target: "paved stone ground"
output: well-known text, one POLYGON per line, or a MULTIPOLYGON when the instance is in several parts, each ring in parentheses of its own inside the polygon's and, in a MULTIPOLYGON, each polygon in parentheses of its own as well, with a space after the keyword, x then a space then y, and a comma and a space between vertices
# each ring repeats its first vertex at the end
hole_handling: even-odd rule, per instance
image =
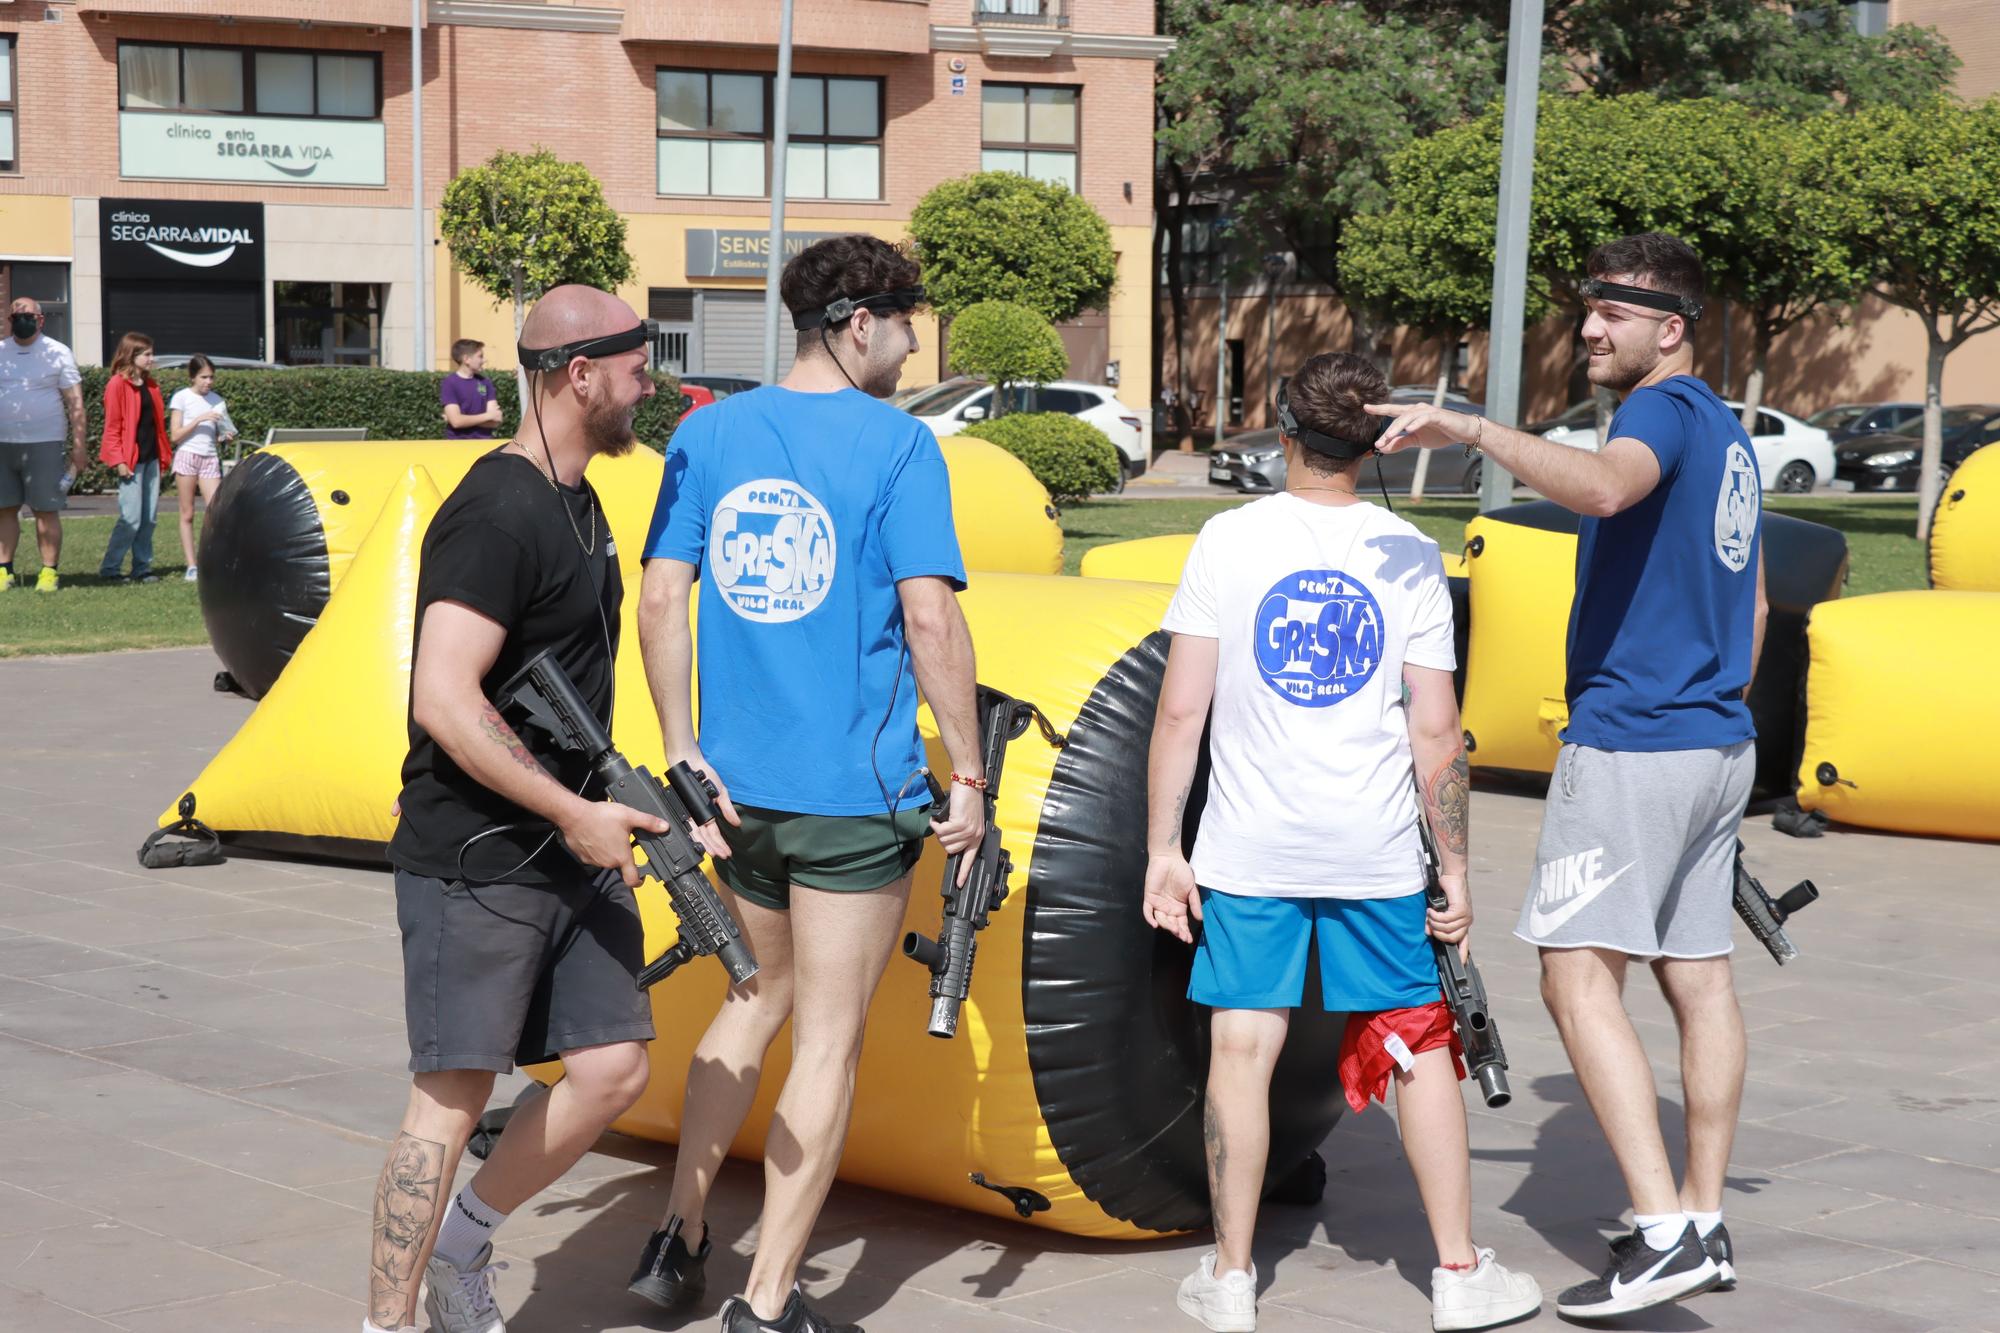
MULTIPOLYGON (((143 873, 132 854, 145 829, 249 711, 247 702, 211 693, 205 649, 0 662, 10 721, 0 784, 0 1330, 354 1330, 360 1323, 371 1185, 405 1097, 397 945, 386 874, 243 857, 209 869, 143 873)), ((1853 833, 1794 843, 1755 819, 1745 832, 1753 863, 1774 888, 1811 874, 1828 896, 1796 925, 1806 959, 1781 971, 1746 939, 1738 958, 1754 1053, 1727 1204, 1745 1275, 1741 1288, 1627 1321, 1629 1329, 2000 1330, 2000 848, 1853 833)), ((1088 1243, 841 1185, 816 1233, 805 1276, 830 1312, 879 1332, 968 1329, 1174 1330, 1173 1285, 1206 1246, 1196 1237, 1135 1246, 1088 1243)), ((1508 936, 1540 810, 1532 796, 1482 790, 1475 799, 1477 939, 1513 1064, 1514 1104, 1472 1114, 1477 1233, 1552 1291, 1596 1269, 1620 1202, 1617 1178, 1537 998, 1532 955, 1508 936)), ((1425 1328, 1429 1245, 1387 1114, 1343 1122, 1324 1149, 1334 1173, 1323 1205, 1270 1211, 1259 1247, 1264 1330, 1425 1328)), ((555 1189, 506 1224, 502 1300, 516 1331, 666 1328, 622 1291, 636 1249, 663 1202, 672 1149, 610 1136, 555 1189)), ((746 1273, 760 1184, 754 1169, 731 1165, 714 1209, 721 1239, 710 1289, 726 1294, 746 1273)), ((1638 982, 1631 1002, 1656 1060, 1665 1122, 1679 1133, 1671 1024, 1654 987, 1638 982)))

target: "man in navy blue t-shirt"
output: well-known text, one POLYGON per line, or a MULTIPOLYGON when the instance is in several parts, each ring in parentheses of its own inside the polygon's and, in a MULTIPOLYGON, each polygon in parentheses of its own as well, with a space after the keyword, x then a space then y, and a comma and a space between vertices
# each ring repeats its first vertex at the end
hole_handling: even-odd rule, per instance
POLYGON ((1610 1317, 1735 1283, 1732 1249, 1721 1223, 1722 1192, 1745 1071, 1746 1043, 1730 970, 1734 843, 1752 782, 1754 726, 1745 700, 1761 645, 1765 613, 1759 476, 1749 438, 1733 414, 1692 371, 1692 331, 1705 291, 1700 260, 1686 243, 1650 232, 1600 245, 1587 259, 1585 340, 1590 381, 1622 397, 1604 449, 1588 453, 1441 408, 1386 406, 1369 410, 1395 418, 1381 448, 1471 443, 1554 501, 1581 513, 1567 662, 1568 725, 1549 792, 1534 878, 1515 933, 1541 949, 1543 995, 1624 1176, 1636 1219, 1600 1277, 1561 1293, 1558 1312, 1578 1318, 1610 1317), (1677 1190, 1658 1121, 1653 1074, 1621 999, 1631 959, 1650 961, 1680 1025, 1688 1142, 1686 1183, 1677 1190))
POLYGON ((638 629, 670 763, 686 760, 715 779, 723 820, 701 832, 762 971, 731 991, 692 1060, 668 1215, 649 1241, 630 1290, 671 1310, 693 1304, 705 1286, 705 1196, 754 1099, 766 1050, 788 1018, 793 1028, 792 1064, 771 1123, 787 1146, 767 1159, 765 1201, 750 1279, 722 1316, 728 1333, 836 1333, 795 1288, 795 1273, 842 1152, 867 1008, 902 925, 911 872, 927 829, 949 853, 975 845, 984 833, 984 776, 976 729, 972 642, 955 594, 965 586, 944 459, 927 427, 885 403, 917 342, 909 315, 923 300, 919 267, 904 251, 869 235, 821 240, 787 263, 780 290, 800 337, 796 366, 780 384, 740 394, 692 416, 676 431, 646 549, 638 629), (915 715, 920 684, 952 766, 948 814, 934 823, 915 715), (700 740, 692 717, 690 605, 698 578, 700 740))

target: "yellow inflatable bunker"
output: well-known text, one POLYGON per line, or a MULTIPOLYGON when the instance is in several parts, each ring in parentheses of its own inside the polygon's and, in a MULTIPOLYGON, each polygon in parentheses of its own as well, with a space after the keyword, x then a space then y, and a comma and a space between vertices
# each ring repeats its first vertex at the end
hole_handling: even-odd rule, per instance
POLYGON ((1123 579, 1178 584, 1196 534, 1172 534, 1099 545, 1086 552, 1080 561, 1079 572, 1085 578, 1123 579))
POLYGON ((1807 627, 1810 659, 1805 679, 1806 730, 1797 774, 1799 803, 1846 824, 1912 833, 2000 840, 2000 770, 1991 761, 1992 738, 2000 737, 2000 693, 1993 688, 1993 663, 2000 658, 2000 592, 1902 591, 1851 598, 1817 607, 1807 627))
MULTIPOLYGON (((448 495, 475 459, 495 446, 492 441, 423 440, 289 444, 258 451, 230 471, 203 526, 198 561, 204 570, 198 591, 211 644, 242 692, 256 699, 268 691, 343 578, 382 505, 412 465, 422 465, 441 495, 448 495)), ((1055 574, 1062 568, 1062 532, 1046 491, 1018 459, 986 441, 953 437, 940 442, 953 481, 953 516, 968 569, 1055 574)), ((664 460, 650 448, 638 447, 625 457, 596 459, 588 474, 628 555, 637 557, 658 495, 664 460)))
MULTIPOLYGON (((1145 756, 1168 637, 1156 629, 1172 590, 1159 584, 978 573, 962 598, 986 683, 1039 706, 1066 738, 1058 751, 1032 729, 1009 749, 997 816, 1014 863, 1010 894, 980 938, 974 986, 958 1038, 941 1043, 926 1034, 928 972, 893 959, 871 1020, 843 1178, 1087 1236, 1127 1237, 1199 1227, 1208 1218, 1200 1119, 1207 1053, 1205 1012, 1185 1001, 1191 951, 1143 923, 1138 910, 1144 871, 1145 756)), ((401 757, 417 552, 436 491, 410 469, 296 657, 248 721, 192 784, 198 814, 232 842, 377 858, 390 832, 401 757)), ((1290 1176, 1324 1139, 1343 1107, 1335 1066, 1343 1018, 1307 1008, 1294 1020, 1273 1099, 1272 1179, 1290 1176)), ((691 1049, 723 997, 724 972, 701 959, 657 987, 653 1084, 621 1128, 648 1137, 674 1139, 691 1049)), ((630 760, 661 771, 659 728, 641 674, 628 596, 613 731, 630 760)), ((936 934, 943 859, 932 843, 917 871, 906 928, 936 934)), ((782 1040, 769 1059, 764 1089, 734 1151, 759 1155, 786 1057, 782 1040)), ((650 957, 673 944, 676 929, 661 890, 641 889, 650 957)), ((948 768, 927 712, 920 716, 933 767, 948 768)), ((623 560, 637 547, 625 515, 613 521, 623 560)))
MULTIPOLYGON (((1575 585, 1577 516, 1545 500, 1482 513, 1467 524, 1466 563, 1470 571, 1470 646, 1460 657, 1467 676, 1462 691, 1462 716, 1473 766, 1545 774, 1552 771, 1568 715, 1565 690, 1568 623, 1575 585)), ((1818 603, 1837 597, 1848 570, 1845 537, 1830 527, 1766 511, 1762 525, 1769 613, 1762 658, 1748 699, 1757 731, 1756 788, 1775 795, 1790 791, 1800 729, 1798 702, 1806 617, 1818 603)))
POLYGON ((1928 548, 1929 579, 1933 589, 2000 592, 2000 445, 1988 445, 1974 452, 1951 474, 1943 489, 1934 517, 1928 548))

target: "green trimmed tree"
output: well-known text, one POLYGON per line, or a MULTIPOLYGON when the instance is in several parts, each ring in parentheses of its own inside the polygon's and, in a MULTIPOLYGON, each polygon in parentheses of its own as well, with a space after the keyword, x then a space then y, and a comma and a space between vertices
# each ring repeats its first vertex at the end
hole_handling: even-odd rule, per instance
POLYGON ((953 321, 971 306, 988 301, 1016 302, 1055 324, 1107 305, 1116 282, 1116 257, 1107 223, 1089 202, 1065 187, 995 170, 946 181, 933 188, 915 208, 908 227, 921 261, 930 305, 944 321, 953 321))
POLYGON ((1069 361, 1061 337, 1050 322, 1029 306, 1007 301, 986 301, 964 308, 952 322, 948 368, 953 373, 983 378, 994 385, 992 416, 1003 414, 1009 386, 1025 383, 1042 384, 1062 377, 1069 361))
POLYGON ((634 270, 623 219, 606 201, 600 184, 583 164, 563 161, 539 145, 528 154, 500 151, 482 164, 462 170, 446 187, 438 214, 438 226, 458 268, 499 305, 512 301, 517 338, 529 303, 555 286, 576 282, 610 290, 630 280, 634 270))

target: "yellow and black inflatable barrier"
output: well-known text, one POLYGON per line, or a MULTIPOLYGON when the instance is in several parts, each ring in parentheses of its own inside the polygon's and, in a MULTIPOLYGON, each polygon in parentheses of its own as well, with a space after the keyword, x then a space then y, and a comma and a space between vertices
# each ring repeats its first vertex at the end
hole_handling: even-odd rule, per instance
POLYGON ((1809 662, 1805 678, 1805 728, 1797 775, 1799 804, 1843 823, 1900 832, 2000 840, 2000 766, 1992 762, 1993 743, 2000 735, 2000 691, 1994 688, 1994 662, 2000 659, 2000 592, 1900 591, 1829 602, 1814 609, 1808 627, 1809 662))
MULTIPOLYGON (((1551 773, 1567 721, 1565 653, 1575 585, 1577 515, 1545 500, 1480 514, 1467 525, 1466 562, 1470 572, 1470 647, 1460 658, 1466 673, 1461 715, 1474 767, 1542 774, 1551 773)), ((1800 735, 1799 683, 1804 661, 1806 617, 1816 605, 1838 596, 1847 571, 1846 538, 1834 528, 1766 511, 1762 519, 1769 614, 1762 657, 1749 700, 1757 731, 1757 789, 1777 795, 1791 790, 1800 735)))
POLYGON ((2000 592, 2000 445, 1988 445, 1972 453, 1947 479, 1933 518, 1927 553, 1930 585, 1939 590, 2000 592))
MULTIPOLYGON (((204 572, 198 592, 211 645, 243 693, 259 699, 268 691, 342 580, 381 508, 412 466, 421 466, 440 495, 448 495, 475 459, 496 446, 494 441, 421 440, 285 444, 257 451, 231 470, 203 524, 198 558, 204 572)), ((1062 563, 1062 530, 1047 492, 1018 459, 986 441, 955 437, 940 442, 953 483, 953 516, 968 569, 1056 574, 1062 563)), ((588 472, 626 556, 638 557, 663 476, 663 458, 650 448, 638 447, 623 457, 594 459, 588 472)), ((627 560, 628 583, 637 563, 627 560)))

